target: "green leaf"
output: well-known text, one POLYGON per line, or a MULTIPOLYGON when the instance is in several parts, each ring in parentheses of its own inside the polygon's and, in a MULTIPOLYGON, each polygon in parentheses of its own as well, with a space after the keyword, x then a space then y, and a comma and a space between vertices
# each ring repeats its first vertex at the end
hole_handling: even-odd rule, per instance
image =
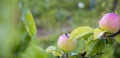
POLYGON ((83 58, 80 53, 75 53, 71 52, 70 58, 83 58))
POLYGON ((114 44, 114 39, 113 38, 109 38, 107 39, 106 40, 107 44, 112 45, 114 44))
POLYGON ((85 51, 85 47, 87 43, 85 39, 78 39, 80 40, 76 40, 78 41, 77 44, 77 49, 75 51, 78 53, 83 53, 85 51))
POLYGON ((94 30, 94 40, 98 39, 98 38, 104 34, 106 32, 99 30, 101 29, 97 28, 95 29, 94 30))
POLYGON ((46 50, 47 53, 51 53, 55 56, 62 56, 62 55, 57 49, 55 46, 49 46, 46 50))
POLYGON ((27 50, 19 54, 19 58, 47 58, 47 54, 42 48, 37 45, 33 45, 31 44, 27 49, 27 50))
POLYGON ((36 27, 33 16, 32 15, 30 11, 25 9, 23 10, 22 11, 22 19, 25 25, 26 29, 28 33, 31 37, 35 37, 37 32, 36 27))
POLYGON ((46 53, 47 51, 48 53, 56 50, 56 47, 54 46, 50 46, 46 49, 46 53))
POLYGON ((83 37, 84 36, 93 32, 93 29, 87 26, 81 26, 83 27, 79 27, 72 31, 70 36, 70 40, 71 40, 83 37))
POLYGON ((87 55, 88 57, 90 53, 95 45, 95 44, 97 40, 93 40, 93 41, 88 42, 86 48, 87 55))
POLYGON ((62 54, 57 51, 53 51, 52 54, 55 56, 62 56, 62 54))
MULTIPOLYGON (((116 58, 118 57, 113 57, 116 55, 114 50, 116 50, 115 45, 114 44, 114 48, 113 45, 108 45, 104 48, 103 53, 103 55, 99 57, 102 58, 116 58), (113 54, 114 54, 114 55, 113 56, 113 54)), ((120 47, 118 46, 117 46, 118 50, 120 47)), ((119 52, 119 54, 120 54, 120 53, 119 52)))
POLYGON ((23 38, 21 38, 21 40, 19 44, 16 48, 14 52, 15 56, 16 55, 21 52, 24 52, 28 47, 31 40, 30 36, 27 34, 23 34, 22 32, 23 38))
POLYGON ((70 56, 70 58, 84 58, 82 56, 78 55, 74 55, 70 56))
POLYGON ((89 36, 90 38, 92 35, 92 40, 93 38, 93 33, 89 33, 91 34, 88 34, 82 37, 86 40, 89 40, 89 36))
POLYGON ((97 40, 96 40, 89 42, 87 48, 86 46, 87 50, 87 56, 91 56, 96 54, 97 53, 103 52, 101 51, 104 49, 105 45, 105 39, 99 39, 97 40))
POLYGON ((120 43, 120 34, 114 37, 115 41, 120 43))

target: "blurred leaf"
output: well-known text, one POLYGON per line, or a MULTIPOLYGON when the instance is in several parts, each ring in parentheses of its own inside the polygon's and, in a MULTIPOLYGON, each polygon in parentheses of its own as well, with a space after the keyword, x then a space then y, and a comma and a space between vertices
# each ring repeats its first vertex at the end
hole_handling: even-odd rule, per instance
POLYGON ((92 35, 88 37, 87 42, 88 43, 95 40, 93 40, 94 38, 93 37, 95 36, 92 35))
POLYGON ((18 44, 20 40, 19 35, 19 29, 17 28, 18 24, 15 22, 20 19, 18 18, 19 16, 18 12, 19 14, 19 12, 17 4, 18 6, 18 0, 13 0, 9 1, 5 0, 0 0, 0 58, 14 58, 13 52, 15 48, 18 44))
POLYGON ((30 45, 25 52, 22 52, 19 56, 19 58, 47 58, 47 55, 43 49, 41 49, 41 47, 34 45, 30 44, 30 45))
POLYGON ((82 37, 86 40, 89 40, 89 37, 93 36, 93 33, 90 33, 82 37))
POLYGON ((83 58, 80 53, 77 53, 71 52, 70 58, 83 58))
POLYGON ((86 48, 87 55, 88 57, 88 53, 89 55, 94 46, 96 42, 96 40, 88 42, 86 48))
POLYGON ((97 53, 103 52, 101 51, 104 49, 105 45, 105 39, 98 39, 100 40, 96 40, 89 42, 87 48, 86 46, 87 50, 87 56, 91 56, 96 54, 97 53))
POLYGON ((114 37, 115 41, 120 43, 120 34, 114 37))
MULTIPOLYGON (((112 45, 108 45, 103 49, 103 55, 100 56, 100 58, 114 58, 113 56, 115 56, 115 55, 113 55, 114 49, 113 49, 114 47, 112 45)), ((119 49, 118 46, 117 47, 119 49)), ((116 49, 115 50, 116 50, 116 49)), ((119 53, 120 54, 120 53, 119 53)), ((116 58, 116 57, 115 58, 116 58)))
POLYGON ((78 39, 78 44, 76 50, 77 53, 82 53, 86 50, 85 49, 86 44, 87 44, 85 39, 80 39, 79 41, 78 39))
POLYGON ((39 46, 38 44, 33 44, 37 42, 34 40, 30 41, 32 37, 34 39, 35 39, 37 31, 36 28, 34 20, 32 15, 30 11, 25 9, 23 10, 22 11, 22 18, 23 22, 25 25, 26 31, 22 30, 25 32, 27 31, 27 33, 28 33, 30 37, 26 38, 25 37, 22 41, 21 39, 20 47, 18 47, 18 50, 24 50, 24 52, 19 52, 19 58, 47 58, 47 55, 45 51, 40 47, 39 46), (30 43, 29 44, 29 42, 30 42, 30 43), (26 47, 26 45, 27 45, 27 46, 26 47), (25 49, 26 49, 26 50, 25 51, 25 49))
POLYGON ((51 53, 55 56, 61 56, 63 55, 58 52, 58 51, 54 51, 51 53))
POLYGON ((26 27, 26 29, 28 33, 31 37, 35 37, 37 32, 36 27, 33 16, 32 15, 30 11, 25 9, 23 10, 22 11, 22 19, 26 27))
POLYGON ((47 51, 48 53, 56 50, 56 47, 54 46, 50 46, 46 49, 46 53, 47 51))
POLYGON ((106 40, 107 44, 112 45, 114 44, 114 39, 113 38, 109 38, 107 39, 106 40))
POLYGON ((98 28, 97 28, 95 29, 94 30, 94 40, 98 39, 100 36, 104 34, 105 33, 98 28))
POLYGON ((116 43, 114 46, 114 55, 113 53, 114 57, 115 58, 119 58, 120 56, 120 43, 116 43))
POLYGON ((86 35, 92 33, 93 29, 91 27, 85 26, 81 26, 83 27, 79 27, 75 29, 71 32, 70 39, 70 40, 77 39, 86 35))
MULTIPOLYGON (((31 40, 30 36, 28 34, 24 34, 24 38, 21 38, 21 40, 19 44, 15 50, 14 52, 15 54, 16 55, 21 52, 25 51, 28 47, 31 40)), ((23 37, 23 34, 22 35, 23 37)))
POLYGON ((73 55, 69 57, 72 58, 84 58, 78 55, 73 55))
POLYGON ((51 53, 55 56, 62 56, 55 46, 49 46, 46 50, 46 52, 51 53))

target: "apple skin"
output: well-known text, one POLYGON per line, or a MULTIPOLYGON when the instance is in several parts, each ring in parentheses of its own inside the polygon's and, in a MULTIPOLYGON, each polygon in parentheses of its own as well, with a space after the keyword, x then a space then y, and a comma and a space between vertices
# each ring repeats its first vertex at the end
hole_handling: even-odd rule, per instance
POLYGON ((69 52, 74 50, 76 46, 77 43, 76 40, 70 41, 68 40, 70 36, 70 34, 64 34, 60 36, 57 43, 59 49, 65 52, 69 52))
POLYGON ((119 31, 120 27, 120 18, 117 14, 113 13, 108 13, 104 15, 99 22, 99 26, 101 30, 102 30, 109 33, 115 33, 119 31))

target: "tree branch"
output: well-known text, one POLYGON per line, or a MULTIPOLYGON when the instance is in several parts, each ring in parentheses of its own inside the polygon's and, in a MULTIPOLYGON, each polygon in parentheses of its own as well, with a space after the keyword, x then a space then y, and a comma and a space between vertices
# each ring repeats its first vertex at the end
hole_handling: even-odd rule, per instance
POLYGON ((111 11, 114 12, 115 12, 116 7, 118 2, 118 0, 114 0, 113 5, 111 11))
POLYGON ((118 35, 119 33, 120 35, 120 29, 118 32, 108 36, 109 37, 114 37, 118 35))

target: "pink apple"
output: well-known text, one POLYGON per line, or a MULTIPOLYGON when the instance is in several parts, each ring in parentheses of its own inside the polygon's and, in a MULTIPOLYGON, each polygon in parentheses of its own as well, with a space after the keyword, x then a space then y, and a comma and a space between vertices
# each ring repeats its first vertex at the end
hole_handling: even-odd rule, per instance
POLYGON ((108 13, 104 15, 99 22, 99 26, 101 30, 102 30, 109 33, 115 33, 119 31, 120 27, 120 18, 117 14, 113 13, 108 13))
POLYGON ((60 36, 57 43, 59 49, 60 49, 65 52, 69 52, 74 50, 76 46, 76 40, 70 41, 68 40, 70 35, 71 34, 64 34, 60 36))

